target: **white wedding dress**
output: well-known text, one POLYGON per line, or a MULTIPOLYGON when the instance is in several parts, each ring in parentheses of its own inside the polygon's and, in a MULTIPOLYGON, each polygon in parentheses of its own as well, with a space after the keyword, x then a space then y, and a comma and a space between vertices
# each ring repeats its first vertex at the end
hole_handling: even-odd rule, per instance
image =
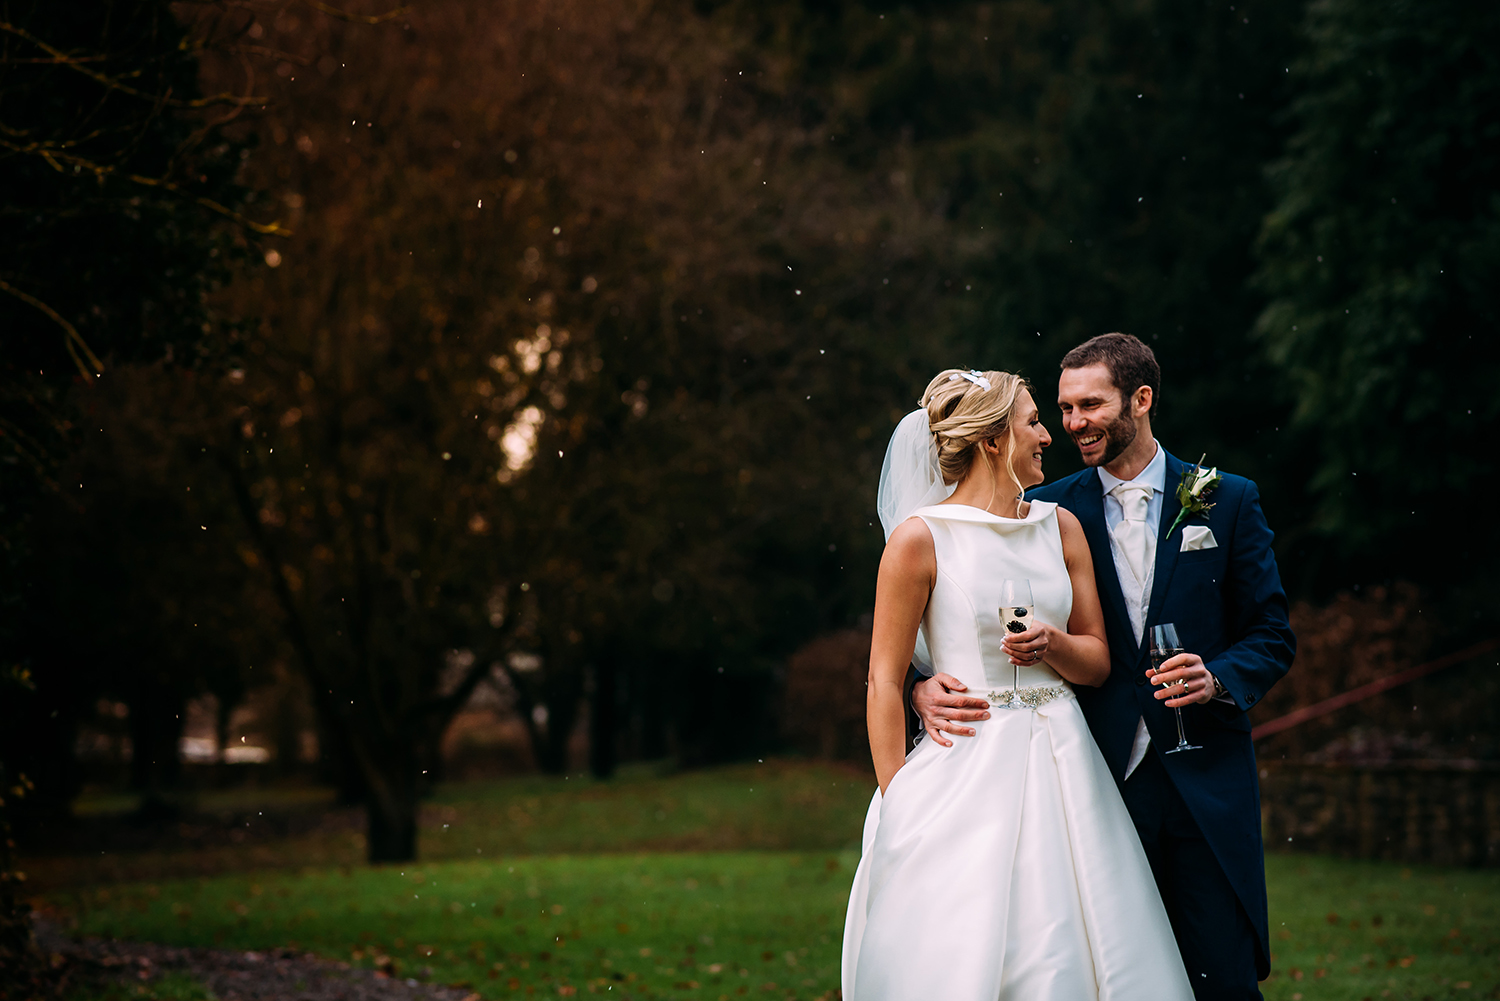
POLYGON ((1036 619, 1064 629, 1072 608, 1072 596, 1054 504, 1033 501, 1026 519, 1002 519, 967 505, 936 505, 917 510, 935 539, 937 579, 923 622, 935 670, 957 676, 973 695, 991 700, 991 719, 974 722, 975 737, 955 736, 951 748, 923 738, 882 795, 877 791, 869 809, 846 920, 842 976, 845 1001, 1096 1001, 1191 1001, 1192 994, 1165 911, 1130 817, 1069 686, 1046 664, 1015 670, 1003 652, 998 600, 1003 578, 1030 579, 1036 619))

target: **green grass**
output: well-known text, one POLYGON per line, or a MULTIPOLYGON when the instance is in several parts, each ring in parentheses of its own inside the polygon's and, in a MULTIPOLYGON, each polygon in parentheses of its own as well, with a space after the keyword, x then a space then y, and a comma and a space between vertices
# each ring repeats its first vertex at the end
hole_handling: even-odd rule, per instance
POLYGON ((434 858, 464 858, 487 854, 533 854, 744 849, 797 850, 857 849, 866 808, 874 789, 874 776, 826 764, 772 759, 765 762, 664 775, 642 767, 602 784, 577 775, 564 780, 536 778, 444 787, 431 803, 423 856, 434 858))
MULTIPOLYGON (((419 852, 424 861, 495 858, 513 855, 650 851, 761 850, 824 851, 858 849, 861 824, 875 783, 870 775, 834 765, 776 759, 721 768, 670 774, 649 766, 633 766, 605 784, 580 776, 560 778, 527 777, 496 782, 447 784, 423 807, 419 852)), ((241 871, 363 864, 365 850, 360 810, 329 810, 326 829, 296 838, 188 849, 102 853, 96 856, 32 855, 22 862, 36 892, 120 882, 211 876, 241 871)), ((202 805, 247 811, 286 812, 293 809, 319 809, 319 793, 274 789, 237 791, 205 799, 202 805)))
POLYGON ((843 909, 856 855, 754 852, 606 855, 453 862, 404 867, 242 875, 115 887, 71 895, 56 901, 76 919, 81 934, 136 938, 179 945, 255 949, 292 947, 410 977, 470 985, 486 997, 506 997, 529 987, 566 995, 567 989, 637 997, 717 998, 770 992, 779 997, 818 998, 837 987, 843 909))
MULTIPOLYGON (((79 921, 79 932, 195 946, 264 949, 284 946, 443 983, 466 982, 486 997, 507 997, 528 989, 716 999, 770 991, 778 997, 818 998, 837 988, 842 919, 855 853, 738 852, 539 857, 423 864, 410 867, 268 873, 106 888, 54 900, 79 921)), ((1500 998, 1500 873, 1410 869, 1390 865, 1290 856, 1269 858, 1275 974, 1263 987, 1268 1001, 1345 1001, 1363 998, 1500 998)))
MULTIPOLYGON (((112 859, 114 884, 98 881, 90 859, 62 860, 80 868, 52 885, 47 904, 76 920, 81 933, 258 950, 284 946, 445 983, 466 982, 487 998, 530 993, 689 998, 821 997, 836 989, 843 911, 872 780, 858 774, 809 763, 768 762, 673 776, 637 770, 606 786, 581 780, 529 779, 448 788, 425 810, 421 865, 371 868, 361 865, 346 831, 336 858, 307 853, 317 838, 206 853, 228 873, 199 877, 206 856, 183 859, 161 852, 112 859)), ((1425 868, 1277 854, 1267 858, 1275 973, 1262 987, 1268 1001, 1359 1001, 1364 998, 1500 998, 1500 872, 1425 868)))
POLYGON ((1399 866, 1395 864, 1283 855, 1267 858, 1274 976, 1262 987, 1268 1001, 1357 1001, 1364 998, 1500 998, 1500 872, 1399 866))

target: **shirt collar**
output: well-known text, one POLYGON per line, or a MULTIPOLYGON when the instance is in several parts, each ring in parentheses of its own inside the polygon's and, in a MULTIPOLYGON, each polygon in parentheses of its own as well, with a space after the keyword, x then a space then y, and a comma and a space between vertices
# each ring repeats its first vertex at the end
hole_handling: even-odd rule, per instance
POLYGON ((1155 492, 1164 493, 1166 478, 1166 454, 1159 442, 1153 439, 1156 449, 1153 457, 1139 474, 1132 481, 1124 481, 1110 473, 1102 466, 1097 467, 1098 473, 1105 494, 1111 493, 1118 485, 1128 482, 1135 485, 1149 487, 1155 492))

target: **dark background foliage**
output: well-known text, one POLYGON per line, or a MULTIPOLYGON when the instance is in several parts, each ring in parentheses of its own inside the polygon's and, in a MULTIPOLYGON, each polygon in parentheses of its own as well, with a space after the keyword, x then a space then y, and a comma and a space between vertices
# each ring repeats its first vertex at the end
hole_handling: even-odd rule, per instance
MULTIPOLYGON (((603 777, 623 758, 723 761, 764 752, 816 701, 805 644, 821 635, 845 683, 881 548, 872 495, 887 435, 935 369, 957 364, 1022 371, 1047 407, 1061 354, 1092 334, 1125 329, 1155 346, 1164 370, 1159 436, 1168 449, 1257 479, 1303 619, 1331 635, 1370 614, 1411 627, 1355 664, 1317 644, 1319 672, 1357 683, 1391 665, 1492 635, 1495 532, 1484 514, 1485 438, 1494 433, 1496 209, 1496 14, 1473 4, 1300 2, 678 3, 421 4, 390 17, 281 4, 181 6, 141 0, 92 10, 0 3, 0 290, 4 667, 31 672, 37 691, 5 700, 4 760, 37 779, 35 802, 63 814, 81 779, 73 750, 103 700, 129 707, 135 785, 170 810, 185 702, 212 692, 222 713, 290 671, 314 704, 323 777, 369 808, 371 854, 395 859, 415 852, 415 803, 442 771, 442 736, 473 691, 507 691, 539 768, 564 771, 586 723, 589 764, 603 777), (1342 592, 1383 595, 1349 615, 1342 592), (1418 610, 1378 616, 1392 594, 1418 610)), ((1490 697, 1391 727, 1435 727, 1451 743, 1490 724, 1490 697)), ((1049 476, 1077 468, 1061 440, 1048 455, 1049 476)), ((1286 707, 1328 694, 1310 683, 1286 707)))

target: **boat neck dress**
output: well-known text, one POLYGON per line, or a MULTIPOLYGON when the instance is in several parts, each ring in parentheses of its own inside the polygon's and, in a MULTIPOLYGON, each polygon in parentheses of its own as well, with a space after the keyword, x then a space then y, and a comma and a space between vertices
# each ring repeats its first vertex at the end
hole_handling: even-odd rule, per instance
POLYGON ((991 704, 991 719, 973 722, 974 737, 953 736, 951 748, 921 738, 883 795, 877 790, 869 807, 846 919, 842 973, 846 1001, 1011 1001, 1191 1001, 1192 994, 1167 916, 1135 829, 1069 685, 1046 663, 1014 669, 1001 647, 1000 587, 1007 577, 1031 582, 1035 619, 1065 630, 1072 608, 1072 586, 1064 560, 1056 505, 1034 500, 1024 518, 1006 519, 966 505, 939 504, 916 511, 933 534, 937 578, 922 620, 935 671, 953 675, 991 704))

